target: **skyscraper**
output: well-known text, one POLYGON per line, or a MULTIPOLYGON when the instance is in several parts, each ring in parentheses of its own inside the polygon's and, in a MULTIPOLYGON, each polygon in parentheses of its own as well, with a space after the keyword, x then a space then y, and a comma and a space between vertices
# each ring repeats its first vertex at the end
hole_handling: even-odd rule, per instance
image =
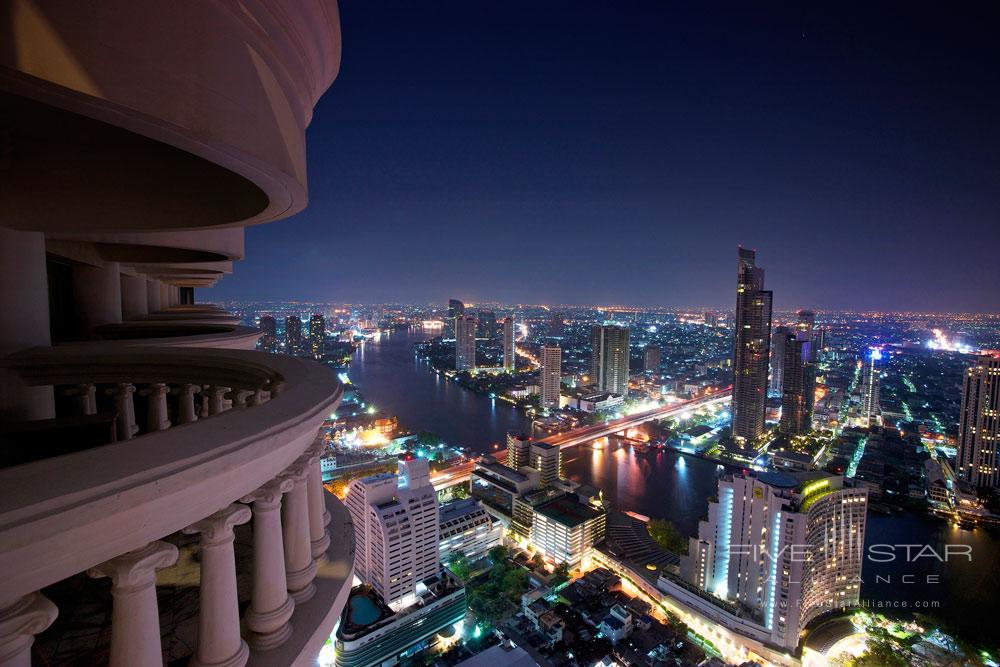
POLYGON ((880 363, 883 355, 879 348, 870 348, 864 360, 862 370, 862 385, 860 419, 863 426, 870 426, 880 423, 880 363))
POLYGON ((470 371, 475 369, 476 359, 476 345, 475 341, 476 325, 476 318, 470 315, 458 315, 455 320, 455 355, 456 371, 470 371))
POLYGON ((539 482, 542 487, 547 487, 556 483, 562 476, 562 465, 561 446, 540 442, 532 442, 530 446, 530 466, 539 472, 539 482))
MULTIPOLYGON (((817 335, 817 331, 815 327, 815 312, 810 310, 798 310, 797 315, 796 331, 798 339, 812 343, 817 335)), ((814 362, 816 358, 817 349, 815 345, 811 345, 809 349, 809 361, 814 362)))
POLYGON ((562 337, 564 333, 564 322, 562 313, 554 311, 550 315, 547 334, 550 337, 562 337))
POLYGON ((604 326, 594 326, 591 331, 591 380, 601 391, 627 396, 628 388, 630 349, 630 328, 611 325, 604 326))
POLYGON ((997 451, 1000 444, 1000 356, 982 356, 965 371, 959 425, 957 466, 960 478, 977 488, 1000 488, 1000 458, 997 451))
POLYGON ((798 644, 800 633, 811 620, 825 613, 858 605, 866 523, 867 489, 845 486, 845 478, 824 473, 801 473, 793 475, 768 472, 724 477, 718 482, 718 500, 709 503, 708 519, 699 523, 698 537, 691 537, 687 556, 681 557, 681 577, 698 588, 737 605, 742 611, 740 616, 720 610, 718 622, 740 627, 750 623, 773 644, 791 649, 798 644))
POLYGON ((271 315, 264 315, 260 317, 260 329, 262 333, 260 340, 260 348, 269 352, 274 352, 277 347, 277 336, 276 323, 274 319, 271 315))
POLYGON ((768 375, 771 316, 772 306, 772 292, 764 290, 764 269, 755 265, 755 251, 739 247, 738 252, 738 271, 734 350, 734 383, 732 401, 732 435, 739 442, 754 442, 764 431, 764 421, 768 375))
POLYGON ((771 336, 771 341, 769 353, 770 359, 770 368, 769 391, 780 396, 782 391, 782 386, 784 362, 784 353, 785 341, 792 331, 789 327, 783 326, 778 326, 774 330, 771 336))
POLYGON ((649 344, 644 349, 644 371, 654 373, 658 371, 661 364, 662 358, 661 349, 657 346, 649 344))
POLYGON ((445 338, 452 338, 456 335, 457 318, 465 314, 465 307, 462 301, 455 299, 450 299, 448 303, 448 315, 445 322, 445 338))
POLYGON ((491 340, 495 338, 497 333, 497 322, 495 314, 492 310, 482 310, 478 313, 477 336, 481 338, 485 338, 491 340))
POLYGON ((542 349, 541 394, 541 406, 545 409, 555 409, 559 407, 560 399, 561 359, 561 348, 556 345, 545 345, 542 349))
POLYGON ((313 314, 310 319, 309 332, 309 336, 310 352, 314 358, 319 359, 322 357, 325 351, 325 317, 321 314, 313 314))
POLYGON ((399 474, 385 473, 351 481, 346 503, 351 515, 355 534, 355 574, 374 589, 385 602, 397 611, 415 599, 417 583, 437 574, 440 569, 438 503, 436 493, 429 477, 429 467, 426 458, 398 462, 399 474))
POLYGON ((503 367, 506 372, 513 372, 516 367, 515 327, 514 317, 506 317, 503 321, 503 367))
POLYGON ((303 350, 302 323, 298 315, 291 315, 286 317, 285 322, 285 328, 286 350, 288 354, 295 355, 301 354, 303 350))
POLYGON ((779 429, 783 434, 796 435, 808 433, 812 428, 812 420, 814 397, 814 366, 809 360, 811 343, 789 332, 782 344, 783 356, 782 410, 779 429))

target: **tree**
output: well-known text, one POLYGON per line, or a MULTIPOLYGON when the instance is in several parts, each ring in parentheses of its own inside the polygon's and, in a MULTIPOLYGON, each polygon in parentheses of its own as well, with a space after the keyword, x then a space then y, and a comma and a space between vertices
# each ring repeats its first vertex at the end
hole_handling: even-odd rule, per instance
POLYGON ((505 562, 509 554, 508 548, 502 545, 497 545, 489 550, 488 555, 489 559, 493 565, 499 565, 505 562))
POLYGON ((460 554, 452 559, 448 566, 452 573, 465 583, 471 577, 471 569, 467 558, 464 554, 460 554))
POLYGON ((569 565, 565 562, 560 562, 554 570, 554 574, 560 577, 569 578, 569 565))
POLYGON ((651 538, 662 548, 673 553, 680 555, 687 555, 687 542, 673 524, 667 520, 653 519, 647 525, 647 530, 651 538))
POLYGON ((536 552, 532 557, 531 561, 533 568, 540 568, 544 566, 544 560, 540 553, 536 552))
POLYGON ((518 601, 526 590, 528 576, 525 570, 519 568, 510 570, 504 575, 501 585, 501 589, 508 598, 513 601, 518 601))

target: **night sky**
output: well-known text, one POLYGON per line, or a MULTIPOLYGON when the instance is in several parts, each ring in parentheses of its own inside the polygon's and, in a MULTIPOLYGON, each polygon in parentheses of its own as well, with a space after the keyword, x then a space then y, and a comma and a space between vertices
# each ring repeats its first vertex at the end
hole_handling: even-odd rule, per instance
POLYGON ((737 243, 756 248, 777 308, 1000 311, 1000 15, 987 3, 898 3, 768 3, 766 9, 698 2, 393 2, 341 0, 343 59, 340 75, 317 106, 308 132, 310 205, 293 219, 247 229, 246 259, 205 298, 441 302, 453 296, 468 301, 733 307, 737 243))

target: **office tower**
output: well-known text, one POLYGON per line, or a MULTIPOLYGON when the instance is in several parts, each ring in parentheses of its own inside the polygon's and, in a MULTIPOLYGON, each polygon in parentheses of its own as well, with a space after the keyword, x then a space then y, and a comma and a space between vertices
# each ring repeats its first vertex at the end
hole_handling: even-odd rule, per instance
POLYGON ((705 325, 711 327, 717 327, 718 323, 718 314, 714 312, 710 311, 703 312, 703 320, 705 325))
POLYGON ((459 315, 455 320, 455 365, 457 371, 471 371, 475 369, 476 359, 476 344, 475 340, 476 326, 476 318, 470 315, 459 315))
POLYGON ((785 342, 789 334, 793 333, 789 327, 783 326, 778 326, 774 330, 771 336, 771 341, 769 353, 770 359, 770 368, 769 391, 780 396, 782 391, 782 386, 785 342))
POLYGON ((495 314, 491 309, 484 311, 479 311, 478 315, 477 334, 478 337, 492 340, 497 336, 497 322, 495 314))
POLYGON ((322 357, 325 351, 325 319, 323 315, 319 314, 313 314, 310 319, 309 330, 309 338, 310 352, 314 358, 319 359, 322 357))
POLYGON ((819 327, 814 330, 813 341, 814 342, 813 349, 813 354, 815 358, 827 347, 827 328, 823 327, 819 327))
POLYGON ((462 301, 455 299, 450 299, 448 305, 448 318, 453 320, 458 317, 465 314, 465 307, 462 301))
POLYGON ((297 315, 286 316, 285 324, 286 352, 293 355, 297 355, 301 354, 303 350, 302 325, 301 319, 297 315))
POLYGON ((661 364, 662 357, 661 350, 658 346, 652 345, 647 345, 644 349, 644 371, 654 373, 658 371, 661 364))
POLYGON ((506 317, 503 321, 503 366, 505 371, 512 372, 516 369, 515 323, 513 317, 506 317))
POLYGON ((200 299, 212 299, 210 287, 241 271, 245 227, 277 222, 302 211, 308 202, 306 126, 340 66, 340 30, 335 4, 288 0, 277 5, 110 3, 5 3, 0 52, 0 265, 3 323, 0 327, 0 414, 4 440, 0 485, 0 665, 315 664, 317 645, 329 636, 352 583, 353 539, 329 539, 351 521, 344 505, 322 489, 317 435, 344 392, 334 374, 312 362, 252 350, 250 331, 232 326, 240 315, 208 303, 191 303, 193 285, 200 299), (185 601, 160 611, 156 598, 180 585, 185 601), (283 554, 283 527, 296 544, 283 554), (198 419, 203 397, 213 417, 198 419), (316 579, 316 559, 326 562, 316 579), (86 345, 53 344, 86 340, 86 345))
POLYGON ((562 313, 553 311, 551 314, 549 319, 547 335, 550 337, 562 337, 564 333, 564 322, 562 313))
POLYGON ((530 461, 529 466, 539 472, 539 484, 544 488, 556 483, 563 475, 561 449, 560 445, 554 445, 542 442, 532 442, 530 446, 530 461))
POLYGON ((543 409, 558 409, 560 401, 561 359, 561 348, 556 345, 545 345, 542 349, 541 392, 541 405, 543 409))
POLYGON ((627 396, 628 388, 630 348, 630 329, 610 324, 604 326, 594 326, 591 331, 591 363, 590 368, 591 380, 601 391, 627 396))
POLYGON ((755 264, 755 251, 739 247, 738 252, 738 271, 734 350, 734 382, 732 400, 732 435, 738 443, 751 443, 763 434, 768 375, 772 297, 772 292, 764 290, 764 270, 755 264))
POLYGON ((527 435, 508 432, 506 439, 507 444, 506 465, 512 469, 517 470, 524 466, 530 465, 530 452, 531 438, 527 435))
POLYGON ((690 584, 740 608, 740 616, 720 606, 717 621, 725 627, 750 629, 776 646, 792 649, 798 644, 800 633, 814 618, 831 611, 858 605, 863 560, 867 499, 867 489, 845 486, 844 478, 823 473, 786 474, 773 472, 726 476, 719 480, 717 500, 709 503, 708 519, 699 523, 698 537, 691 537, 687 556, 681 558, 681 577, 690 584))
POLYGON ((780 432, 789 435, 807 434, 812 428, 812 418, 815 386, 813 364, 809 361, 811 342, 802 339, 796 334, 789 332, 782 344, 783 361, 782 410, 779 426, 780 432))
POLYGON ((355 537, 355 574, 376 591, 383 601, 397 611, 415 599, 417 583, 436 574, 440 571, 438 504, 436 493, 430 481, 427 459, 418 458, 399 462, 398 474, 384 473, 351 481, 346 501, 353 522, 355 537))
POLYGON ((880 368, 882 357, 881 348, 870 348, 864 360, 862 368, 862 383, 860 420, 863 426, 877 425, 880 421, 880 368))
MULTIPOLYGON (((814 340, 817 335, 817 331, 815 327, 815 312, 810 310, 799 310, 797 313, 797 322, 795 326, 798 338, 801 340, 814 343, 814 340)), ((808 360, 813 363, 816 360, 817 348, 815 344, 810 346, 809 351, 810 356, 808 360)))
POLYGON ((1000 460, 997 450, 1000 445, 1000 356, 983 355, 965 371, 963 385, 959 427, 957 464, 959 477, 977 488, 1000 488, 1000 460))
POLYGON ((260 329, 262 333, 260 340, 260 348, 271 353, 277 349, 277 336, 276 323, 274 319, 271 315, 264 315, 260 317, 260 329))

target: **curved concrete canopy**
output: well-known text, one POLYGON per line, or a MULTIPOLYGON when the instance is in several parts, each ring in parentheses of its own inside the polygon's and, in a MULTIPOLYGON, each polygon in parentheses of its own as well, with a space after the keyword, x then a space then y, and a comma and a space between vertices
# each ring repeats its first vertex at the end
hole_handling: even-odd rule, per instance
POLYGON ((189 229, 262 223, 293 214, 306 206, 305 133, 315 103, 336 76, 340 60, 339 20, 335 3, 328 0, 156 3, 109 0, 98 3, 13 0, 0 9, 0 61, 0 89, 14 94, 0 98, 0 112, 9 131, 10 180, 0 197, 7 227, 29 230, 131 231, 189 229))

